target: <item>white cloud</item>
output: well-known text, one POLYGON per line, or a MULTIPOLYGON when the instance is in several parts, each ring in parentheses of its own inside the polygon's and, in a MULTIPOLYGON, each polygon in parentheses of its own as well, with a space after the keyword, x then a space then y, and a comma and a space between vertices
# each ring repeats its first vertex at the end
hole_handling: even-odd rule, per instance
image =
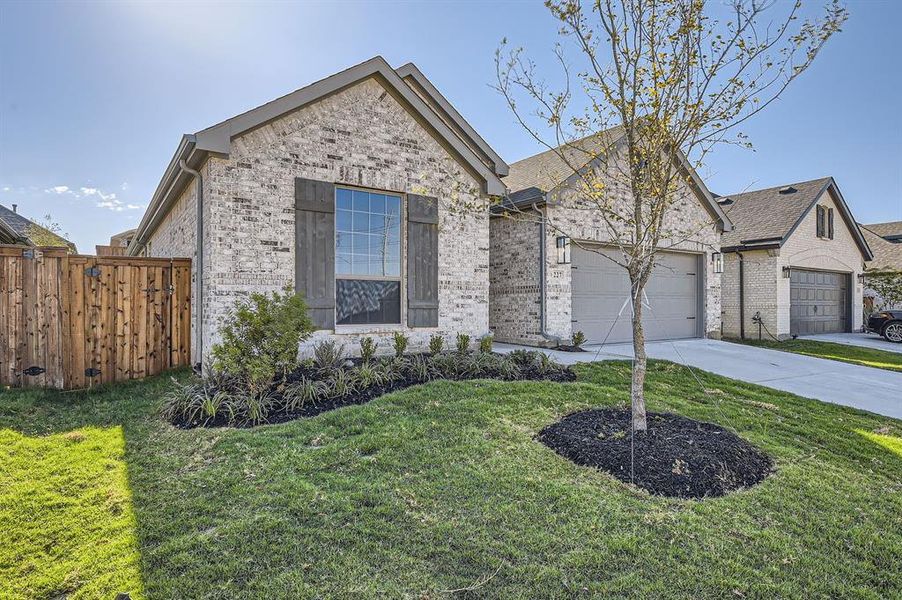
POLYGON ((126 191, 129 189, 129 185, 127 182, 123 182, 120 187, 122 191, 126 191))
MULTIPOLYGON (((71 195, 77 198, 90 198, 96 200, 95 207, 106 209, 116 212, 131 210, 139 210, 146 207, 143 205, 126 203, 119 199, 114 191, 107 193, 98 188, 94 187, 81 186, 76 190, 64 185, 60 185, 45 189, 45 192, 60 195, 66 194, 71 195)), ((127 184, 123 183, 123 189, 127 189, 127 184)))
POLYGON ((8 186, 4 186, 2 189, 3 192, 8 192, 12 189, 8 186))

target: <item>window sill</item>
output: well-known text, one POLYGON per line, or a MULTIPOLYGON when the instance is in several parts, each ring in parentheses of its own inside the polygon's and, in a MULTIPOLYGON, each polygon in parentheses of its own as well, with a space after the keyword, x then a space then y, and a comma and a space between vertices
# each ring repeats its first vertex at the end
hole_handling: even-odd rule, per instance
POLYGON ((357 325, 336 325, 333 333, 337 335, 346 334, 368 334, 391 333, 399 331, 403 331, 407 329, 406 325, 398 323, 394 324, 379 324, 357 325))

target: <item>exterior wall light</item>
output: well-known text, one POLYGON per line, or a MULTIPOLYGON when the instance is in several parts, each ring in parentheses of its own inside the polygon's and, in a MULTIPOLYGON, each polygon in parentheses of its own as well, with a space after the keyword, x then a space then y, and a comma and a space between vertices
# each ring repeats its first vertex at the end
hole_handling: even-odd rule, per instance
POLYGON ((570 238, 566 236, 560 236, 556 238, 557 260, 557 264, 571 264, 570 238))
POLYGON ((782 269, 783 278, 790 278, 791 276, 791 267, 789 266, 783 266, 782 269))
POLYGON ((723 256, 721 252, 714 252, 711 257, 713 266, 713 270, 715 274, 722 274, 724 269, 724 265, 723 256))
POLYGON ((862 272, 857 275, 857 278, 860 283, 864 283, 866 279, 866 277, 865 273, 862 272))

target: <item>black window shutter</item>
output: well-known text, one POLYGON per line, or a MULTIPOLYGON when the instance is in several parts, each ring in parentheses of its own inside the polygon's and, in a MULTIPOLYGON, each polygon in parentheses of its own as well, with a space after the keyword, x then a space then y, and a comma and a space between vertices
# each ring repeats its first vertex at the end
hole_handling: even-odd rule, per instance
POLYGON ((828 223, 828 236, 830 240, 834 239, 834 212, 832 208, 827 209, 828 223))
POLYGON ((407 200, 408 225, 407 230, 407 327, 436 327, 438 323, 438 206, 437 198, 408 194, 407 200))
POLYGON ((335 256, 334 243, 335 219, 334 183, 296 177, 295 182, 295 290, 304 296, 312 322, 317 329, 335 329, 335 256))
POLYGON ((818 238, 824 237, 824 211, 822 206, 818 205, 816 207, 817 226, 816 224, 816 234, 818 238))

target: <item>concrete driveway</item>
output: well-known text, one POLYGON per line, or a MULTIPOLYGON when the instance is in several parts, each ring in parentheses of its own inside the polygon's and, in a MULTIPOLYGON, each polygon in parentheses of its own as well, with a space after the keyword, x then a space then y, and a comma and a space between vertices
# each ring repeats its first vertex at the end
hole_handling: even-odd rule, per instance
MULTIPOLYGON (((646 345, 649 357, 669 360, 735 379, 793 393, 805 397, 861 409, 902 420, 902 373, 895 372, 784 352, 714 340, 690 339, 664 342, 651 342, 646 345)), ((603 346, 585 346, 589 352, 577 353, 545 351, 562 364, 632 358, 632 344, 613 344, 603 346)), ((494 346, 496 351, 508 352, 520 346, 499 343, 494 346)))
POLYGON ((890 342, 882 337, 875 334, 867 334, 858 332, 858 333, 821 334, 808 336, 803 336, 799 339, 837 343, 847 345, 857 346, 882 350, 899 353, 902 353, 902 344, 890 342))

